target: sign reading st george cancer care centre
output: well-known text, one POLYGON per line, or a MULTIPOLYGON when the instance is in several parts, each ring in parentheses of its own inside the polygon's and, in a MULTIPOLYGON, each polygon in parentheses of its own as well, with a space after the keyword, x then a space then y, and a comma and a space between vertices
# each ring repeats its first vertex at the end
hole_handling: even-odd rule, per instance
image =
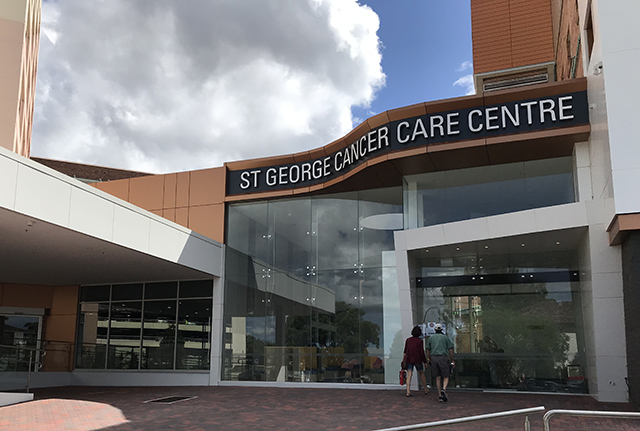
POLYGON ((368 160, 389 152, 433 144, 467 140, 588 124, 588 107, 586 91, 570 93, 507 103, 428 114, 390 122, 367 132, 345 147, 321 158, 300 162, 228 172, 228 194, 233 195, 256 192, 280 190, 320 184, 345 173, 368 160))

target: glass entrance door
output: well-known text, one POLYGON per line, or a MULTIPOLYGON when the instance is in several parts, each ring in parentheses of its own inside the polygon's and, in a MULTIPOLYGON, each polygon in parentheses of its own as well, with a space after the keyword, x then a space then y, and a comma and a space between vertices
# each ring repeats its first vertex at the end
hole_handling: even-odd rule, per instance
MULTIPOLYGON (((0 314, 0 371, 27 371, 29 364, 29 356, 32 349, 38 348, 41 323, 41 316, 34 316, 10 314, 0 314)), ((37 361, 37 357, 31 357, 32 361, 37 361)))
POLYGON ((427 325, 439 321, 445 325, 446 334, 453 342, 455 347, 456 367, 450 383, 451 387, 482 388, 560 392, 585 392, 586 382, 581 373, 585 359, 581 350, 580 309, 576 289, 571 288, 572 283, 548 283, 533 284, 469 286, 450 286, 423 289, 423 307, 427 325))

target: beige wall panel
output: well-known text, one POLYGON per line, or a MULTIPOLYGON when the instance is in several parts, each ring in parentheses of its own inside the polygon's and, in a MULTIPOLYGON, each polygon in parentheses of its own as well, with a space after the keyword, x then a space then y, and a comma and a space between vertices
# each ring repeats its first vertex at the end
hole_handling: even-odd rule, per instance
POLYGON ((9 284, 4 284, 2 306, 9 307, 17 307, 40 308, 51 309, 53 296, 53 287, 49 286, 33 286, 9 284))
POLYGON ((175 221, 176 223, 188 228, 188 221, 189 209, 187 208, 177 208, 176 210, 176 214, 175 221))
POLYGON ((51 315, 46 317, 44 339, 49 340, 67 342, 73 342, 75 338, 76 316, 75 314, 73 315, 51 315))
POLYGON ((155 210, 162 209, 163 205, 164 191, 164 179, 162 175, 152 175, 148 176, 140 177, 130 179, 129 192, 129 202, 146 210, 155 210))
POLYGON ((12 20, 13 21, 24 22, 26 13, 27 0, 3 0, 0 4, 0 19, 12 20))
POLYGON ((5 19, 0 19, 0 52, 2 56, 0 63, 0 146, 13 151, 15 130, 17 118, 22 54, 22 41, 24 37, 24 27, 23 23, 5 19))
POLYGON ((0 145, 8 150, 13 151, 13 139, 15 130, 16 116, 16 105, 12 106, 6 99, 0 99, 0 145))
POLYGON ((225 190, 225 178, 226 170, 222 167, 217 168, 193 171, 191 173, 190 197, 189 202, 191 207, 203 205, 216 204, 224 202, 225 190))
POLYGON ((191 207, 189 211, 189 228, 216 241, 222 243, 224 238, 224 218, 225 204, 214 204, 212 205, 208 205, 191 207))
POLYGON ((79 286, 57 286, 53 288, 53 295, 51 311, 51 315, 74 315, 77 313, 77 309, 79 290, 79 286))
POLYGON ((190 172, 182 172, 177 174, 176 197, 176 207, 189 207, 189 199, 190 177, 190 172))
POLYGON ((129 199, 129 179, 125 179, 121 180, 117 180, 105 182, 97 183, 94 184, 95 187, 118 198, 128 201, 129 199))
POLYGON ((164 188, 163 209, 173 208, 177 207, 176 206, 177 184, 177 174, 175 173, 164 175, 164 188))

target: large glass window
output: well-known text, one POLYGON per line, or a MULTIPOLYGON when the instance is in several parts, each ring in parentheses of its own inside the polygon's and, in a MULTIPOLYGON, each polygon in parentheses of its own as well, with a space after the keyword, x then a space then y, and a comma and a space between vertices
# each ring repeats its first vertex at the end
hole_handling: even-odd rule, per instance
POLYGON ((76 368, 103 369, 209 369, 213 287, 213 280, 198 280, 194 281, 142 283, 94 286, 82 286, 80 293, 80 311, 77 342, 76 368))
POLYGON ((572 157, 565 157, 524 162, 414 175, 405 177, 405 193, 404 211, 406 219, 406 228, 415 228, 536 208, 574 202, 573 167, 572 157))
MULTIPOLYGON (((397 305, 392 311, 384 309, 383 290, 394 290, 397 299, 397 284, 383 276, 385 264, 395 268, 395 260, 382 257, 393 250, 393 230, 402 229, 402 188, 396 188, 344 193, 312 198, 275 200, 256 204, 235 204, 230 206, 227 227, 224 369, 223 378, 229 380, 245 380, 385 383, 384 362, 390 351, 390 342, 385 344, 385 333, 400 326, 397 305)), ((396 366, 388 370, 392 379, 397 380, 396 366)))

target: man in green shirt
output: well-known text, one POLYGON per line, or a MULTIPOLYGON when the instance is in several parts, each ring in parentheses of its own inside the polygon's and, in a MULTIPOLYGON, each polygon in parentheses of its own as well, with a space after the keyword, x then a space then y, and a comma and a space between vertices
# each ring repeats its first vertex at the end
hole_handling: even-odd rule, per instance
POLYGON ((448 402, 448 397, 446 391, 449 381, 451 367, 455 365, 453 354, 453 350, 454 346, 451 340, 442 332, 443 328, 442 324, 438 323, 434 326, 436 333, 428 338, 426 345, 426 356, 431 365, 432 375, 435 378, 440 402, 448 402))

